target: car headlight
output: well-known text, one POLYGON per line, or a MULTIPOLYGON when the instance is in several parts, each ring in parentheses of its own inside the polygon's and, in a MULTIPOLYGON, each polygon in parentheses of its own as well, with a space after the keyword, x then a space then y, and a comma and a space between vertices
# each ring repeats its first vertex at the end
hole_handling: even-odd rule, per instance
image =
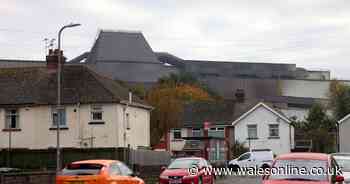
POLYGON ((160 179, 169 179, 169 177, 164 175, 160 175, 160 179))

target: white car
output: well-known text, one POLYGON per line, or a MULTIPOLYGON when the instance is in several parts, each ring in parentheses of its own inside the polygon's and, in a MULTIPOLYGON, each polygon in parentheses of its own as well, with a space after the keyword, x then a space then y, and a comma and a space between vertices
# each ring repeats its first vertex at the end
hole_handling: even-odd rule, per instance
POLYGON ((241 155, 237 158, 233 160, 232 160, 228 163, 228 167, 234 169, 232 170, 237 170, 240 168, 246 168, 250 167, 259 168, 267 168, 271 167, 273 160, 273 152, 269 150, 252 150, 251 152, 247 152, 241 155))
POLYGON ((332 155, 334 159, 335 159, 341 170, 344 178, 344 183, 350 183, 350 153, 333 153, 332 155))

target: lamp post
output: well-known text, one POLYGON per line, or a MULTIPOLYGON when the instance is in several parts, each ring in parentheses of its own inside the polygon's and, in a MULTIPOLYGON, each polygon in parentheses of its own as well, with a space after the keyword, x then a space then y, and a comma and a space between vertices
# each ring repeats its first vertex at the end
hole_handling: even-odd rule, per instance
POLYGON ((82 24, 75 24, 71 23, 62 27, 59 31, 58 36, 58 63, 57 82, 57 122, 56 124, 57 132, 56 159, 56 173, 58 173, 60 169, 60 128, 62 107, 61 106, 61 67, 62 69, 61 62, 61 56, 62 58, 61 51, 61 35, 64 29, 79 26, 82 24))

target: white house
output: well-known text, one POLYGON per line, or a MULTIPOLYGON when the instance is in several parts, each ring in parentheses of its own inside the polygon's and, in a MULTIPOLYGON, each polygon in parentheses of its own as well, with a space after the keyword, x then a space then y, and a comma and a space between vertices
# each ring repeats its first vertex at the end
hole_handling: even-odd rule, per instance
POLYGON ((338 137, 339 151, 342 152, 350 152, 350 142, 349 144, 350 136, 349 134, 350 130, 350 114, 349 114, 343 118, 342 119, 338 121, 338 137))
MULTIPOLYGON (((75 147, 79 148, 92 147, 125 147, 129 145, 134 148, 141 146, 146 147, 150 146, 150 113, 151 107, 135 96, 130 95, 129 91, 119 83, 99 75, 84 66, 64 65, 62 76, 62 102, 63 110, 59 110, 62 116, 60 123, 60 139, 62 147, 75 147)), ((56 146, 56 126, 58 122, 58 112, 56 108, 57 73, 54 66, 46 67, 4 68, 0 70, 0 149, 9 147, 16 148, 45 149, 56 146)))
POLYGON ((252 150, 255 149, 270 149, 276 154, 289 153, 294 146, 294 129, 289 119, 276 110, 261 102, 260 102, 233 122, 235 140, 241 143, 243 143, 252 150))

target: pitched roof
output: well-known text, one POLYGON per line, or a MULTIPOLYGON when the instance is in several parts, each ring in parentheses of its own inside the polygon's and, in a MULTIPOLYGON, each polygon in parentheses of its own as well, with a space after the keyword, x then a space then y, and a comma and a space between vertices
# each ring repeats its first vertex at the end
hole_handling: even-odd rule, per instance
POLYGON ((141 32, 134 32, 112 31, 106 31, 102 30, 99 34, 96 40, 94 45, 91 50, 88 58, 88 62, 104 61, 123 62, 133 62, 160 63, 160 62, 150 46, 141 32))
POLYGON ((255 106, 245 113, 238 118, 234 121, 232 123, 233 126, 243 119, 249 115, 253 112, 260 107, 262 107, 268 110, 280 118, 284 120, 288 123, 292 122, 280 112, 270 107, 264 103, 263 102, 259 102, 259 103, 255 105, 255 106))
MULTIPOLYGON (((57 74, 48 72, 47 67, 28 67, 24 68, 4 68, 0 69, 0 106, 27 105, 56 104, 57 94, 57 74)), ((62 72, 62 104, 87 103, 109 103, 113 102, 122 103, 128 100, 129 90, 117 82, 105 77, 101 76, 84 66, 78 65, 64 65, 62 72)), ((150 108, 141 100, 135 96, 133 99, 134 105, 139 105, 146 108, 150 108)))
POLYGON ((350 114, 347 115, 340 120, 339 119, 338 124, 340 124, 344 122, 345 121, 350 118, 350 114))
POLYGON ((235 107, 234 101, 230 100, 224 100, 226 101, 218 102, 210 102, 212 101, 206 102, 208 101, 202 102, 198 102, 185 105, 182 119, 184 128, 185 127, 203 127, 203 123, 206 122, 210 122, 211 124, 220 125, 225 125, 229 124, 233 121, 234 115, 234 105, 235 107))

